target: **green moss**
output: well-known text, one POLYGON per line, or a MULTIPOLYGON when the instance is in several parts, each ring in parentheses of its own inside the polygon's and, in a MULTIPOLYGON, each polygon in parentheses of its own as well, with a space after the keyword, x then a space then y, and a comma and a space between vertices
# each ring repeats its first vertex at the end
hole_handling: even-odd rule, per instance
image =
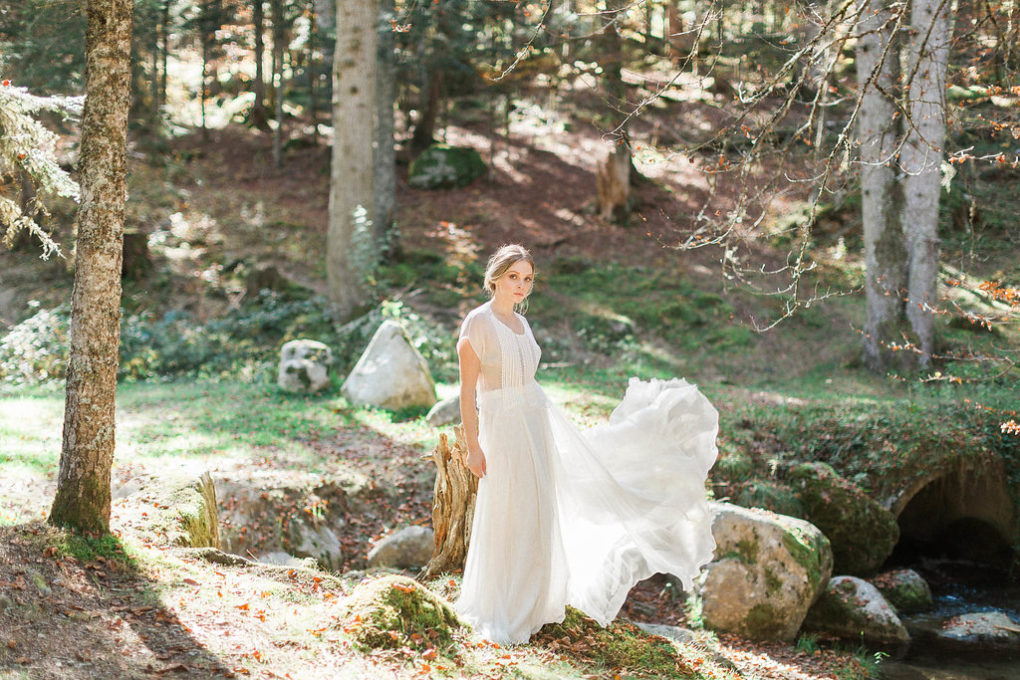
POLYGON ((790 470, 789 477, 804 511, 804 518, 816 525, 831 541, 833 556, 837 571, 857 575, 865 574, 874 570, 888 557, 899 538, 898 524, 892 514, 855 485, 839 476, 832 467, 823 462, 801 463, 790 470))
POLYGON ((422 651, 430 647, 445 651, 453 645, 453 631, 463 627, 450 604, 410 578, 398 576, 386 576, 360 585, 352 592, 342 627, 358 648, 366 652, 376 649, 395 649, 405 647, 422 651))
POLYGON ((766 588, 766 593, 770 598, 779 592, 782 586, 782 580, 775 574, 771 568, 765 567, 764 572, 766 588))
POLYGON ((784 546, 797 564, 804 568, 809 581, 816 584, 821 578, 822 567, 816 557, 822 550, 824 546, 811 546, 802 534, 788 528, 783 534, 782 539, 784 546))
POLYGON ((688 678, 691 674, 683 670, 676 650, 671 643, 660 637, 648 635, 632 624, 624 622, 616 622, 605 628, 576 609, 568 607, 562 623, 548 624, 542 628, 536 641, 541 644, 555 642, 559 645, 566 644, 572 648, 571 654, 595 666, 618 671, 637 671, 643 675, 658 678, 688 678))
POLYGON ((436 144, 423 151, 411 164, 408 183, 416 188, 431 189, 446 188, 466 186, 486 172, 486 166, 480 155, 470 148, 436 144))
POLYGON ((782 617, 778 613, 774 607, 768 604, 758 604, 751 608, 744 620, 743 627, 749 636, 756 639, 769 639, 773 637, 776 630, 783 625, 782 617))

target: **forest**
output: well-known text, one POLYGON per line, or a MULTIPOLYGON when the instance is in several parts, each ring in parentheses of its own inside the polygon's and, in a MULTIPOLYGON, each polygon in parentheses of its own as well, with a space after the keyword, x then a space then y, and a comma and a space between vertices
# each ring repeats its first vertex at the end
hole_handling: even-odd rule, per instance
MULTIPOLYGON (((1020 678, 1020 1, 1002 0, 12 0, 0 9, 0 678, 589 678, 986 680, 1020 678), (487 258, 505 243, 529 248, 535 285, 517 315, 539 349, 536 378, 550 401, 589 437, 606 439, 640 385, 692 385, 717 410, 718 426, 704 488, 715 551, 694 581, 650 566, 637 577, 611 626, 572 606, 521 644, 501 645, 484 637, 457 610, 480 485, 468 468, 472 426, 461 408, 462 320, 486 301, 487 258)), ((661 443, 678 458, 693 416, 685 414, 661 443)), ((691 480, 659 479, 680 495, 691 480)))

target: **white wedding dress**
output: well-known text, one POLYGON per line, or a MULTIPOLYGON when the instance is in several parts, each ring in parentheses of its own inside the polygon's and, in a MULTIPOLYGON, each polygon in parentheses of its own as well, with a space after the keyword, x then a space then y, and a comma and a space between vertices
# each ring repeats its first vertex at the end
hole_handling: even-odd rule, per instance
POLYGON ((567 603, 581 610, 605 626, 615 618, 633 584, 658 572, 675 574, 688 589, 701 566, 711 560, 715 546, 704 484, 717 455, 718 413, 696 387, 680 379, 643 381, 631 378, 625 397, 605 424, 580 431, 548 398, 534 379, 541 352, 526 320, 518 314, 524 332, 519 334, 500 321, 487 303, 468 313, 461 330, 482 362, 478 383, 479 441, 486 458, 487 474, 480 480, 461 593, 454 608, 484 638, 502 644, 526 642, 545 623, 562 621, 567 603))

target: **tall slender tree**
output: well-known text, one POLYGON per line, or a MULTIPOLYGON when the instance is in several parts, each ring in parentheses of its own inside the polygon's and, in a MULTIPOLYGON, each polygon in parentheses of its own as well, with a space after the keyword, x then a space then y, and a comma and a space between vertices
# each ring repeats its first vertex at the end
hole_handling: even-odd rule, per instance
POLYGON ((123 226, 126 197, 126 141, 130 96, 130 65, 132 0, 88 0, 86 6, 86 96, 83 115, 80 164, 81 202, 78 219, 75 278, 71 306, 71 345, 67 368, 65 414, 58 486, 49 517, 51 523, 87 531, 108 532, 111 501, 110 481, 115 441, 115 395, 118 360, 123 226))
POLYGON ((377 139, 375 159, 374 206, 373 210, 375 239, 379 247, 386 250, 398 249, 392 229, 394 224, 396 208, 396 168, 394 107, 396 98, 395 42, 391 25, 395 10, 393 0, 380 0, 381 15, 378 24, 379 39, 376 83, 377 87, 377 139))
POLYGON ((377 0, 347 0, 337 3, 337 35, 333 65, 333 123, 335 132, 332 155, 327 242, 328 295, 339 319, 348 318, 364 301, 363 260, 364 250, 355 247, 359 213, 367 213, 370 221, 373 206, 374 155, 376 103, 377 22, 379 15, 377 0))

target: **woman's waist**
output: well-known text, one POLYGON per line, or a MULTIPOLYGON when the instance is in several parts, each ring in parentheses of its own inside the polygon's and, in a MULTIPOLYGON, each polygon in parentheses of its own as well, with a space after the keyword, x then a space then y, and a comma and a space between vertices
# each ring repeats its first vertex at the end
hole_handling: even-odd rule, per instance
POLYGON ((544 394, 536 380, 532 379, 522 384, 505 386, 487 389, 480 389, 477 394, 478 407, 482 409, 490 406, 503 407, 514 405, 541 405, 544 401, 544 394))

